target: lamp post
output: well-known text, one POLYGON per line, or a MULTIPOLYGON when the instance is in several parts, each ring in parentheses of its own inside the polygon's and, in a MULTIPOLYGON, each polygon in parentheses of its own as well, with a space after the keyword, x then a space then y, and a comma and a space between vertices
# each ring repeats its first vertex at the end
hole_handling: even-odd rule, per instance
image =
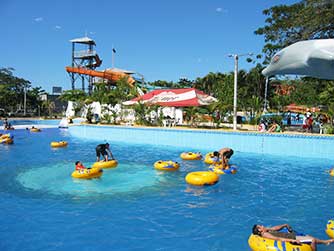
POLYGON ((267 95, 268 89, 269 77, 266 77, 265 84, 265 89, 264 104, 263 113, 266 113, 267 111, 268 104, 267 95))
POLYGON ((24 116, 26 116, 26 93, 27 91, 26 86, 24 86, 24 116))
POLYGON ((239 57, 249 55, 247 56, 251 56, 254 54, 252 53, 247 53, 245 54, 230 54, 227 56, 235 58, 234 59, 234 93, 233 110, 233 130, 237 130, 237 83, 238 65, 238 61, 239 57))

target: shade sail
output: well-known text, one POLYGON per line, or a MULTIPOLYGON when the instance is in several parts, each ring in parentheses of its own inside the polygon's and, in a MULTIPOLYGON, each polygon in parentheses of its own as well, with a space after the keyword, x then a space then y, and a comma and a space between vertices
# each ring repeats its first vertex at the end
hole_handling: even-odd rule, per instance
POLYGON ((286 74, 301 75, 324 79, 334 79, 334 39, 318 39, 314 40, 310 40, 297 42, 283 49, 274 55, 270 63, 262 72, 262 74, 268 77, 275 75, 282 75, 286 74))
POLYGON ((184 107, 189 106, 197 106, 208 105, 214 102, 217 102, 217 99, 197 89, 193 88, 186 88, 182 89, 165 89, 155 90, 133 99, 129 101, 123 102, 124 105, 131 105, 136 104, 139 102, 150 104, 156 104, 162 106, 184 107))

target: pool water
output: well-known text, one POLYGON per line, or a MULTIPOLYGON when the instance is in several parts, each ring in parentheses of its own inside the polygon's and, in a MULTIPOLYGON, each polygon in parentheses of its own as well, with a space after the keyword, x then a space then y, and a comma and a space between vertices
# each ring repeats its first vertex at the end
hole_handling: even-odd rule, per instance
MULTIPOLYGON (((60 121, 59 119, 41 120, 34 119, 28 120, 30 119, 17 120, 13 119, 13 120, 9 118, 8 121, 12 126, 19 125, 29 125, 33 124, 54 125, 58 125, 60 121)), ((3 126, 3 120, 0 120, 0 126, 3 126)))
MULTIPOLYGON (((236 149, 230 163, 237 165, 240 171, 234 175, 223 175, 215 186, 195 187, 186 184, 184 177, 191 171, 207 170, 208 166, 201 161, 183 161, 178 157, 182 151, 200 151, 203 149, 181 149, 174 147, 150 146, 109 141, 112 150, 119 163, 117 168, 105 170, 101 179, 85 180, 78 180, 71 178, 75 160, 81 160, 85 166, 90 166, 95 160, 95 146, 103 142, 72 137, 67 130, 45 129, 40 133, 31 133, 25 130, 13 130, 15 145, 0 145, 0 222, 2 231, 0 237, 0 250, 8 251, 17 250, 60 250, 64 251, 101 250, 231 250, 249 250, 247 241, 253 224, 259 223, 269 225, 288 223, 298 230, 322 238, 326 238, 325 229, 327 220, 333 217, 334 195, 334 179, 326 172, 333 164, 331 160, 303 157, 287 158, 279 156, 240 152, 236 149), (154 170, 153 163, 158 160, 173 160, 181 163, 180 170, 168 173, 154 170), (65 148, 51 149, 50 141, 66 140, 70 145, 65 148)), ((334 247, 320 246, 318 250, 334 250, 334 247)))

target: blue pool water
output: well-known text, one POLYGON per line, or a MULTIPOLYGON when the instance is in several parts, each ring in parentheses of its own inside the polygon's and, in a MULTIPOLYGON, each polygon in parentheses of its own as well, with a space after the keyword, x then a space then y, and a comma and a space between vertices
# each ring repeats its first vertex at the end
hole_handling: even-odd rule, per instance
MULTIPOLYGON (((183 179, 191 171, 206 170, 208 166, 201 161, 182 161, 178 155, 185 150, 206 152, 210 145, 195 146, 189 138, 189 148, 177 146, 149 145, 141 142, 133 143, 112 140, 114 133, 108 136, 104 130, 99 140, 93 138, 76 136, 70 131, 78 129, 62 130, 54 129, 45 129, 40 133, 31 133, 25 130, 13 130, 15 145, 0 145, 0 224, 1 228, 0 249, 5 251, 20 250, 32 251, 39 250, 88 250, 204 250, 249 250, 247 241, 253 224, 258 223, 269 225, 288 223, 297 229, 321 238, 327 238, 324 232, 327 220, 333 217, 334 195, 334 179, 325 172, 334 164, 330 158, 290 157, 241 151, 236 145, 230 162, 240 167, 236 175, 224 175, 216 185, 204 187, 191 187, 183 179), (70 177, 76 160, 80 160, 88 167, 95 161, 94 147, 106 139, 110 142, 114 156, 119 160, 119 165, 116 169, 105 170, 102 178, 93 180, 75 180, 70 177), (179 171, 169 173, 153 170, 153 163, 159 159, 179 161, 182 166, 179 171), (49 147, 50 141, 66 140, 70 143, 67 148, 53 149, 49 147)), ((319 246, 319 250, 334 250, 334 247, 319 246)))
MULTIPOLYGON (((60 120, 55 119, 49 120, 38 120, 34 119, 28 120, 30 119, 18 120, 13 120, 9 118, 8 121, 12 126, 19 125, 28 125, 35 124, 52 125, 58 125, 60 121, 60 120)), ((0 126, 4 125, 3 124, 3 122, 1 119, 0 121, 0 126)))

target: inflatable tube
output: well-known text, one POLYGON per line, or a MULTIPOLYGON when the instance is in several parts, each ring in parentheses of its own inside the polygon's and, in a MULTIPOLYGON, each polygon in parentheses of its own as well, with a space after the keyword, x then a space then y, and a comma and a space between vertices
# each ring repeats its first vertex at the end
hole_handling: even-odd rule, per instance
POLYGON ((187 183, 197 186, 212 185, 218 182, 219 180, 219 175, 216 174, 216 173, 208 171, 199 171, 197 172, 192 172, 186 175, 185 179, 187 183))
POLYGON ((76 170, 72 173, 72 176, 73 178, 84 179, 98 178, 99 177, 103 174, 103 170, 99 168, 90 168, 92 169, 76 170))
POLYGON ((3 144, 13 144, 14 142, 12 138, 9 137, 7 138, 0 139, 0 143, 3 144))
POLYGON ((169 171, 174 171, 178 169, 179 169, 180 166, 178 162, 168 161, 162 161, 160 160, 154 163, 154 168, 158 170, 169 171))
MULTIPOLYGON (((211 164, 209 165, 213 164, 214 157, 213 152, 210 152, 206 154, 205 157, 204 162, 207 164, 211 164)), ((220 159, 218 163, 222 163, 220 159)))
POLYGON ((248 243, 250 247, 253 251, 265 251, 272 250, 297 251, 295 250, 302 251, 312 251, 312 249, 310 245, 305 243, 299 244, 296 245, 289 242, 284 242, 270 239, 261 237, 262 236, 254 235, 252 234, 249 238, 248 243))
POLYGON ((334 237, 334 220, 330 220, 327 222, 326 229, 326 233, 329 237, 333 239, 334 237))
POLYGON ((181 153, 180 157, 184 160, 200 160, 202 159, 202 155, 199 153, 187 152, 183 152, 185 153, 181 153))
POLYGON ((50 145, 52 147, 66 147, 68 144, 68 142, 64 141, 61 141, 57 142, 51 142, 50 145))
POLYGON ((329 170, 329 174, 332 176, 334 176, 334 168, 333 168, 329 170))
POLYGON ((213 165, 215 166, 211 166, 210 165, 209 170, 216 173, 217 174, 233 174, 237 173, 237 171, 236 167, 232 166, 231 166, 227 169, 222 169, 222 165, 213 165))
POLYGON ((37 128, 34 128, 30 129, 30 132, 41 132, 41 129, 37 128))
POLYGON ((105 161, 95 162, 92 166, 92 168, 113 168, 117 167, 118 163, 117 160, 108 160, 110 161, 105 161))
POLYGON ((11 134, 9 132, 8 134, 4 134, 0 136, 0 139, 11 138, 11 134))

